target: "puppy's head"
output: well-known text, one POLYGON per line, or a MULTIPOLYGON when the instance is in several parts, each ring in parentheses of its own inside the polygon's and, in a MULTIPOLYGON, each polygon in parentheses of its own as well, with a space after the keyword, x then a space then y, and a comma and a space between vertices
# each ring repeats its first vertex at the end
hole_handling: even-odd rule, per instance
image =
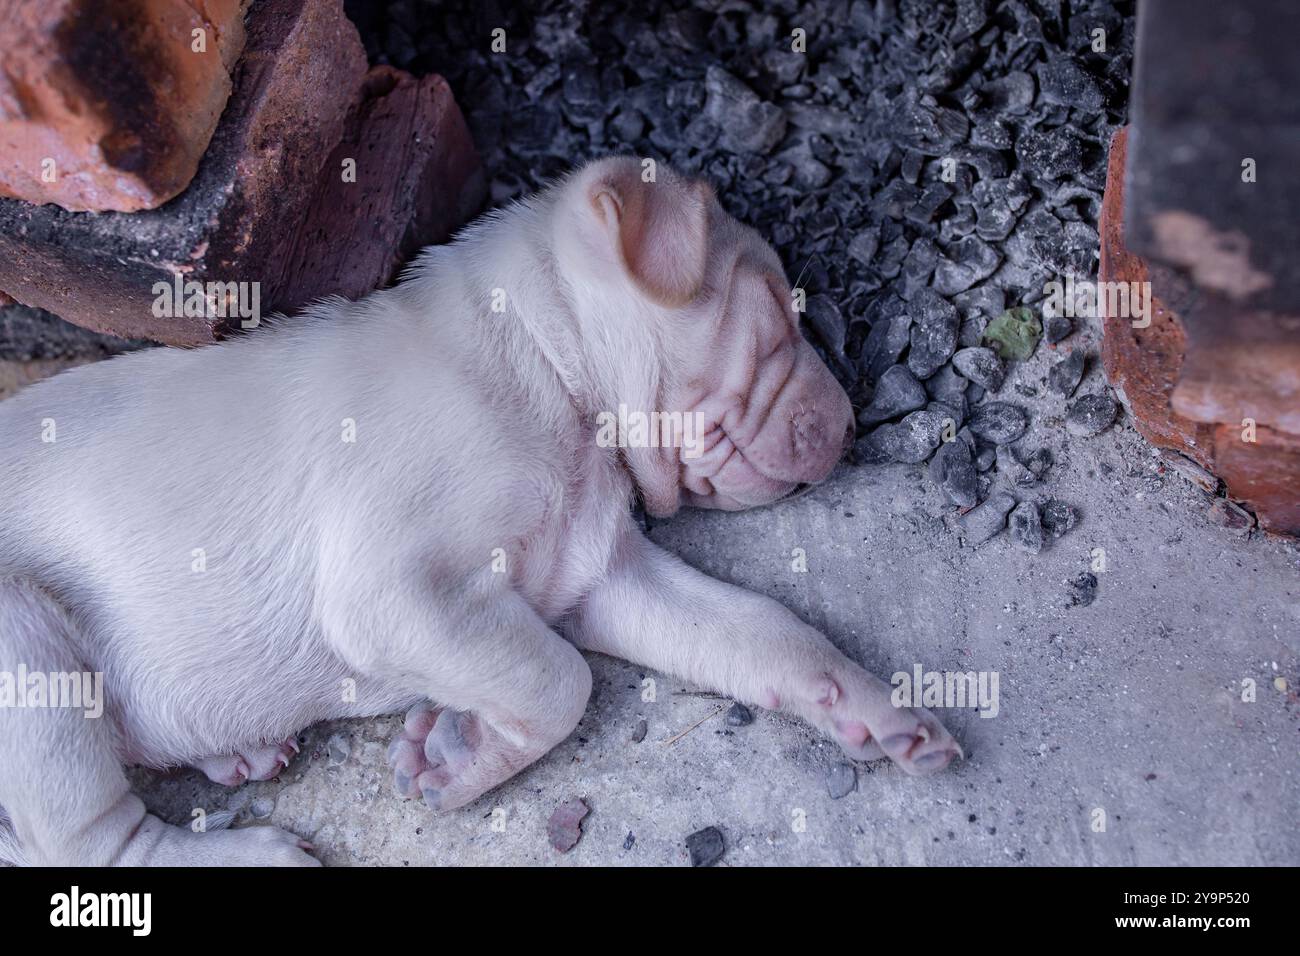
POLYGON ((723 211, 709 185, 627 157, 593 162, 568 182, 560 199, 554 239, 558 261, 583 316, 586 338, 604 338, 604 363, 612 367, 617 402, 626 405, 627 440, 619 443, 650 513, 668 515, 684 504, 735 510, 768 503, 825 478, 851 443, 854 421, 848 396, 800 333, 793 294, 776 253, 758 234, 723 211))

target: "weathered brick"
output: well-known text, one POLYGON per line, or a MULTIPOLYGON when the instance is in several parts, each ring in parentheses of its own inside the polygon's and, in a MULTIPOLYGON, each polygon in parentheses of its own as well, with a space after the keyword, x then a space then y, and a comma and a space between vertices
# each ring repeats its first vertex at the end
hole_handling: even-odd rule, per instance
POLYGON ((386 65, 371 69, 351 113, 345 135, 325 163, 316 192, 277 282, 276 307, 288 312, 327 292, 353 299, 392 280, 403 263, 421 247, 445 239, 480 208, 487 188, 467 126, 444 79, 436 74, 419 79, 386 65), (343 174, 345 160, 355 161, 355 181, 346 181, 343 174))
POLYGON ((230 72, 244 45, 243 15, 248 0, 211 0, 203 5, 176 0, 4 0, 0 10, 0 195, 39 204, 52 202, 68 210, 131 211, 156 207, 179 194, 192 179, 231 92, 230 72))
POLYGON ((179 345, 201 344, 221 337, 239 324, 239 317, 153 315, 154 285, 180 276, 189 281, 258 283, 261 313, 290 310, 326 294, 358 295, 389 280, 398 262, 416 246, 442 240, 483 200, 481 171, 461 115, 441 78, 414 79, 385 67, 369 72, 359 38, 338 0, 264 0, 254 6, 247 20, 248 41, 234 74, 235 90, 191 187, 158 210, 94 215, 0 199, 0 287, 23 303, 43 308, 97 331, 179 345), (357 160, 357 182, 343 183, 338 163, 351 152, 357 160))

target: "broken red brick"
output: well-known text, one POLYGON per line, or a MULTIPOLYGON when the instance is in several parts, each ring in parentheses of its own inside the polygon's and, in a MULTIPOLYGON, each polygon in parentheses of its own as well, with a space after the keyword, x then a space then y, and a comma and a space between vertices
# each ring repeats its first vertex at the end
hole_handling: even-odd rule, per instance
POLYGON ((548 839, 552 847, 562 853, 567 852, 575 846, 581 837, 581 822, 590 811, 584 800, 575 797, 563 804, 554 811, 548 821, 547 827, 548 839))
POLYGON ((278 282, 277 309, 294 310, 327 292, 353 299, 392 280, 403 263, 423 246, 446 239, 481 207, 486 187, 469 131, 445 80, 437 74, 418 79, 389 66, 376 66, 368 75, 344 136, 325 163, 317 189, 278 282))
POLYGON ((243 17, 248 0, 211 0, 203 5, 167 0, 13 0, 5 4, 0 54, 0 195, 82 211, 132 211, 156 207, 179 194, 192 179, 231 92, 230 72, 244 45, 243 17))
POLYGON ((461 116, 440 78, 415 81, 395 71, 370 74, 357 31, 344 15, 341 0, 262 0, 248 14, 246 47, 234 73, 235 90, 192 185, 176 199, 158 210, 94 215, 0 199, 0 287, 18 300, 97 331, 177 345, 198 345, 218 339, 240 326, 241 317, 201 308, 189 315, 154 309, 156 284, 170 286, 178 275, 190 283, 256 283, 260 312, 287 311, 328 294, 358 295, 389 280, 400 256, 416 245, 440 241, 483 199, 483 179, 461 116), (342 183, 335 150, 352 152, 358 150, 357 183, 342 183), (318 206, 348 203, 353 215, 377 217, 354 221, 318 206), (398 172, 389 157, 412 163, 398 172), (344 200, 350 187, 359 198, 344 200))

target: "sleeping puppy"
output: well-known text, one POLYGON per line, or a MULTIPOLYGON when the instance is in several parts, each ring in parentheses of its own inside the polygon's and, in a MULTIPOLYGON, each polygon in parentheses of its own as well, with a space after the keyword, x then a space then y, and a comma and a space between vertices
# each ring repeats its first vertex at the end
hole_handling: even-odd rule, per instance
POLYGON ((722 210, 708 186, 661 171, 647 183, 636 159, 596 161, 537 197, 482 219, 449 245, 427 249, 400 284, 354 303, 331 300, 280 326, 201 350, 156 349, 77 369, 29 388, 0 406, 0 670, 54 675, 103 673, 104 718, 66 707, 0 707, 0 799, 26 861, 83 864, 314 864, 299 838, 270 826, 199 834, 155 819, 129 790, 121 765, 195 766, 227 786, 272 777, 291 759, 297 732, 318 721, 410 711, 389 753, 397 792, 443 810, 464 806, 542 756, 573 731, 587 704, 592 678, 581 651, 603 652, 813 723, 859 760, 887 755, 910 774, 942 769, 960 748, 930 713, 892 706, 889 690, 777 602, 706 577, 646 540, 629 511, 636 494, 651 515, 669 516, 684 505, 738 510, 776 501, 828 476, 852 437, 851 403, 799 332, 790 290, 773 249, 722 210), (618 410, 661 415, 661 429, 597 429, 618 410))

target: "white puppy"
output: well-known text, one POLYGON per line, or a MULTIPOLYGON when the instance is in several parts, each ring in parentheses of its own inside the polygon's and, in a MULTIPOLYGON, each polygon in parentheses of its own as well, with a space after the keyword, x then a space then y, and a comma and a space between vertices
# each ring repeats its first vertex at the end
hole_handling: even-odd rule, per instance
POLYGON ((912 773, 942 768, 960 749, 931 714, 891 706, 889 690, 777 602, 705 577, 644 539, 629 512, 634 494, 657 516, 685 505, 737 509, 771 502, 829 474, 853 433, 850 401, 801 335, 778 257, 754 232, 726 215, 707 186, 662 171, 647 184, 635 159, 595 162, 543 194, 477 222, 450 245, 428 249, 400 284, 354 303, 329 301, 278 327, 200 350, 156 349, 69 371, 0 405, 0 672, 37 674, 103 673, 104 718, 66 707, 0 706, 0 799, 27 860, 50 863, 314 863, 295 836, 269 827, 200 834, 155 819, 129 790, 120 765, 194 765, 226 785, 274 776, 291 758, 296 733, 318 721, 412 710, 390 752, 398 791, 445 810, 468 803, 543 755, 572 731, 586 707, 592 677, 580 650, 606 652, 811 722, 860 759, 886 754, 912 773), (627 414, 680 413, 667 443, 633 427, 617 448, 597 433, 621 405, 627 414))

